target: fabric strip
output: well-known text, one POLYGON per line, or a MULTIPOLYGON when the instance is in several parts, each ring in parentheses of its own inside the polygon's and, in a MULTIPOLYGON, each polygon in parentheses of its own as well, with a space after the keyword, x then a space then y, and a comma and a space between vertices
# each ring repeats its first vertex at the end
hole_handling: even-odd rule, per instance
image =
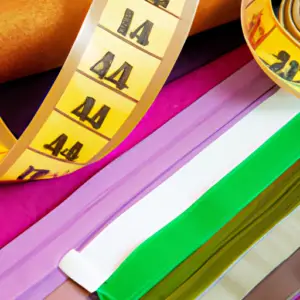
POLYGON ((253 290, 246 296, 245 300, 267 299, 278 300, 284 299, 289 300, 297 300, 297 296, 299 299, 300 293, 300 247, 296 252, 285 261, 277 268, 253 290))
MULTIPOLYGON (((49 181, 14 184, 6 185, 0 185, 0 227, 2 228, 0 234, 0 247, 4 246, 15 238, 55 208, 66 199, 77 189, 100 170, 124 153, 140 142, 164 124, 193 103, 200 97, 204 95, 246 64, 252 59, 249 51, 245 45, 207 65, 175 81, 168 85, 163 89, 146 115, 135 129, 125 141, 114 151, 107 156, 102 160, 75 173, 69 176, 49 181)), ((5 96, 7 100, 13 99, 14 107, 23 104, 23 94, 18 97, 13 97, 1 90, 1 95, 5 96), (16 99, 21 99, 20 103, 15 102, 16 99)), ((31 92, 26 89, 25 94, 32 94, 32 91, 38 94, 43 93, 35 85, 31 87, 31 92)), ((235 81, 242 87, 244 82, 241 78, 235 81)), ((231 92, 237 91, 238 87, 234 87, 231 92)), ((18 88, 13 89, 19 92, 22 89, 18 88)), ((230 89, 226 89, 226 94, 230 93, 230 89)), ((250 81, 254 78, 250 75, 250 81)), ((27 80, 24 85, 28 86, 27 80)), ((213 104, 209 104, 208 109, 213 104)))
MULTIPOLYGON (((152 287, 166 276, 177 264, 185 259, 206 241, 223 225, 229 220, 228 216, 224 221, 224 216, 227 212, 233 214, 233 208, 229 205, 218 206, 212 201, 206 200, 202 197, 202 205, 197 205, 192 208, 185 214, 172 223, 145 243, 129 256, 121 266, 105 284, 99 288, 98 293, 101 299, 135 299, 139 298, 152 287), (207 218, 208 209, 203 208, 199 211, 199 206, 210 206, 210 211, 217 207, 221 210, 219 213, 214 212, 214 217, 210 214, 210 219, 207 218), (201 239, 199 241, 199 229, 200 225, 203 229, 200 235, 201 239), (217 222, 223 222, 216 228, 213 223, 217 222), (130 278, 125 274, 131 274, 130 278), (205 232, 208 228, 210 233, 205 232), (206 218, 206 222, 202 221, 206 218), (186 227, 182 222, 186 223, 186 227), (193 245, 190 249, 189 246, 193 245)), ((271 154, 277 149, 289 151, 286 145, 290 143, 291 147, 295 147, 298 151, 293 153, 291 157, 294 161, 299 158, 299 142, 292 143, 299 131, 299 125, 300 118, 298 116, 285 128, 278 133, 265 147, 269 149, 275 139, 276 143, 281 139, 282 145, 274 143, 275 148, 271 148, 261 160, 257 163, 251 163, 252 167, 258 167, 267 163, 269 167, 279 159, 271 154), (272 157, 273 161, 269 159, 272 157)), ((230 185, 230 191, 223 191, 218 196, 219 200, 222 194, 225 199, 240 182, 241 176, 240 172, 235 173, 239 175, 234 184, 230 185)), ((256 171, 247 169, 247 175, 242 178, 250 180, 249 176, 249 172, 253 174, 256 171)), ((258 177, 265 170, 271 170, 265 168, 260 170, 260 174, 255 173, 258 177)), ((214 193, 219 186, 212 190, 207 195, 214 193)), ((264 182, 259 177, 259 186, 264 182)), ((238 200, 231 194, 231 199, 238 200)), ((227 177, 222 183, 230 179, 227 177)), ((245 189, 245 180, 242 185, 245 189)), ((252 193, 257 191, 250 189, 252 193)), ((260 189, 265 188, 262 185, 260 189)), ((261 155, 257 154, 256 158, 261 155)))
MULTIPOLYGON (((205 246, 200 248, 189 258, 162 281, 144 297, 141 299, 195 299, 196 297, 203 288, 208 286, 207 282, 213 281, 226 267, 238 257, 238 253, 242 254, 249 245, 259 238, 283 217, 287 215, 300 200, 296 201, 300 190, 300 176, 300 162, 290 168, 262 193, 236 217, 233 219, 212 238, 205 246), (180 285, 179 280, 186 280, 188 277, 187 284, 182 285, 180 289, 184 288, 184 290, 169 298, 171 288, 175 289, 180 285), (295 179, 299 183, 297 189, 293 188, 295 179), (276 201, 272 200, 275 195, 278 199, 276 201), (200 270, 195 273, 196 269, 200 270)), ((289 268, 286 265, 278 278, 277 274, 267 281, 251 299, 263 299, 262 293, 267 296, 272 294, 272 299, 277 300, 285 299, 295 291, 299 285, 299 280, 293 275, 293 271, 297 273, 297 258, 294 258, 292 262, 288 262, 289 268), (277 294, 271 286, 270 280, 276 283, 277 294), (285 275, 290 277, 285 279, 285 275)), ((46 300, 70 299, 87 300, 87 292, 77 286, 70 280, 53 292, 46 300)), ((100 299, 95 294, 93 299, 100 299)))
POLYGON ((254 243, 273 227, 278 222, 287 215, 299 204, 300 200, 297 196, 299 192, 300 188, 299 176, 300 172, 300 162, 294 165, 286 171, 253 200, 249 205, 241 211, 232 219, 207 242, 190 256, 157 285, 142 298, 143 300, 156 298, 174 300, 195 298, 220 276, 228 267, 254 243))
POLYGON ((199 202, 170 224, 149 239, 139 247, 126 259, 112 276, 97 290, 101 299, 136 299, 142 296, 169 273, 175 267, 200 247, 234 216, 237 211, 248 204, 251 200, 287 168, 299 158, 300 146, 298 137, 300 126, 300 113, 269 140, 259 151, 255 153, 228 176, 202 197, 199 202), (286 154, 280 158, 276 155, 277 151, 286 154), (253 184, 248 185, 251 179, 253 184))
POLYGON ((64 254, 73 248, 80 248, 88 242, 110 222, 160 184, 218 137, 229 129, 239 120, 244 117, 267 98, 274 93, 273 84, 260 70, 256 63, 252 62, 194 103, 148 138, 102 170, 60 206, 1 251, 0 278, 0 292, 3 298, 9 298, 24 297, 24 299, 42 299, 60 284, 64 282, 65 278, 57 269, 58 262, 64 254), (14 279, 16 274, 23 279, 16 284, 14 279), (35 272, 30 272, 32 265, 36 266, 35 272), (135 164, 131 164, 134 158, 135 164), (259 96, 265 93, 264 97, 259 96), (177 127, 177 131, 172 130, 177 127))
POLYGON ((106 280, 114 271, 117 265, 136 247, 157 231, 177 217, 187 209, 203 194, 223 177, 230 172, 265 142, 300 111, 299 100, 280 91, 253 111, 186 165, 179 171, 142 200, 126 212, 107 228, 89 245, 81 253, 80 264, 83 265, 85 260, 87 261, 86 267, 88 271, 86 273, 75 270, 77 260, 72 255, 79 257, 79 253, 72 251, 65 257, 60 265, 65 272, 92 293, 97 283, 106 280), (264 112, 269 111, 273 113, 268 115, 264 112), (91 265, 93 265, 94 272, 92 272, 91 265), (105 249, 101 245, 106 245, 105 249))
POLYGON ((290 257, 293 253, 299 249, 300 245, 300 208, 298 208, 282 221, 255 245, 224 274, 217 284, 210 289, 201 297, 200 295, 199 299, 208 300, 219 299, 220 295, 225 300, 237 300, 242 299, 257 285, 268 275, 284 261, 290 257))

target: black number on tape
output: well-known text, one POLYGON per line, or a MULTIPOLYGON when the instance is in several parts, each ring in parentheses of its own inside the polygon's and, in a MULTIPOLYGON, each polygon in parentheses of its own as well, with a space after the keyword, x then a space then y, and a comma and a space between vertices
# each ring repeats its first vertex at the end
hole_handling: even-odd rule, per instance
POLYGON ((277 54, 279 55, 274 55, 277 59, 279 62, 274 63, 270 66, 270 70, 274 71, 272 72, 277 72, 283 69, 289 60, 290 59, 290 55, 285 51, 281 51, 277 54))
POLYGON ((122 22, 118 30, 117 31, 124 36, 126 36, 128 32, 130 26, 134 15, 134 12, 132 10, 128 9, 126 9, 122 22))
POLYGON ((44 148, 51 151, 53 156, 55 156, 57 157, 60 153, 68 138, 67 135, 63 134, 59 136, 59 137, 49 144, 46 144, 45 143, 44 148))
POLYGON ((289 61, 290 59, 290 54, 285 51, 281 51, 277 54, 279 55, 274 55, 278 60, 278 62, 276 62, 269 66, 270 70, 277 74, 284 79, 289 81, 293 81, 294 78, 297 74, 299 70, 299 64, 297 61, 293 60, 289 61), (289 62, 289 65, 288 69, 285 71, 283 70, 286 66, 289 62))
POLYGON ((84 122, 86 121, 90 123, 94 129, 100 129, 106 118, 111 108, 106 105, 104 105, 91 117, 89 117, 90 114, 94 106, 96 101, 95 99, 91 97, 87 97, 85 101, 79 106, 74 109, 71 113, 79 117, 80 121, 84 122))
MULTIPOLYGON (((133 39, 137 38, 137 43, 138 43, 143 46, 147 46, 149 43, 149 37, 151 33, 154 24, 148 20, 147 20, 139 26, 133 31, 132 31, 129 36, 132 40, 133 39)), ((130 9, 126 9, 122 22, 118 30, 118 33, 122 34, 123 36, 127 35, 134 16, 134 12, 130 9)))
POLYGON ((63 148, 69 137, 65 134, 61 134, 59 137, 49 144, 44 144, 44 148, 51 151, 53 156, 57 156, 56 157, 60 154, 70 161, 73 161, 78 158, 78 155, 81 150, 83 146, 83 144, 79 142, 76 142, 72 148, 70 149, 67 148, 63 150, 63 148))
POLYGON ((164 8, 167 8, 170 2, 170 0, 145 0, 155 5, 156 6, 160 6, 164 8))
POLYGON ((16 179, 21 180, 27 180, 25 179, 34 180, 41 178, 45 176, 50 172, 49 170, 41 169, 36 169, 32 166, 30 166, 16 179))
POLYGON ((68 149, 68 148, 62 151, 61 154, 62 155, 65 157, 66 157, 67 160, 72 161, 76 160, 79 156, 78 155, 80 152, 83 146, 83 144, 77 141, 71 149, 68 149))
POLYGON ((128 62, 124 62, 122 66, 110 75, 106 76, 111 67, 113 61, 115 57, 114 53, 108 52, 107 52, 101 60, 100 60, 94 65, 90 68, 90 70, 98 75, 100 79, 104 79, 115 84, 117 88, 121 90, 125 88, 128 88, 127 84, 126 84, 133 68, 128 62))
POLYGON ((92 66, 90 70, 97 74, 98 75, 100 79, 104 79, 110 68, 115 57, 115 56, 113 53, 109 52, 107 52, 102 59, 92 66))

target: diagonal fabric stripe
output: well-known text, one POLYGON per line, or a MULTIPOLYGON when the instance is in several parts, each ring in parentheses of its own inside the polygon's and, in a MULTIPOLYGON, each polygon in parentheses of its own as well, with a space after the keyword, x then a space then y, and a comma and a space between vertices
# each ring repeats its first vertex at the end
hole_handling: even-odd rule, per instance
POLYGON ((204 149, 267 99, 274 94, 277 88, 269 90, 274 85, 260 70, 255 63, 251 62, 190 106, 141 143, 126 153, 92 178, 81 188, 45 218, 32 227, 2 250, 1 254, 0 279, 0 294, 2 298, 7 299, 21 297, 28 299, 43 299, 57 287, 64 282, 65 278, 57 267, 62 256, 72 248, 81 249, 128 208, 139 201, 152 190, 158 186, 204 149), (18 276, 23 279, 15 283, 14 276, 18 276), (33 265, 37 266, 35 272, 30 272, 33 265), (237 82, 241 83, 236 87, 237 82), (133 159, 136 163, 132 164, 133 159))
MULTIPOLYGON (((124 214, 95 239, 96 240, 83 250, 82 254, 96 266, 98 265, 102 273, 109 272, 129 253, 144 240, 151 236, 152 231, 154 233, 177 216, 196 201, 193 195, 199 196, 220 179, 233 169, 266 141, 271 136, 299 112, 299 103, 297 99, 289 96, 281 91, 246 117, 182 169, 138 204, 124 214), (186 189, 180 189, 180 183, 184 177, 186 189), (216 164, 213 169, 208 169, 212 161, 216 164), (140 225, 133 229, 132 223, 140 225), (196 171, 201 166, 201 175, 196 171), (265 111, 272 111, 272 114, 267 115, 265 111), (236 146, 233 150, 232 143, 236 146), (281 101, 284 95, 285 101, 281 101), (239 138, 239 144, 235 143, 239 138), (119 244, 114 247, 113 243, 119 244), (255 130, 255 126, 260 130, 255 130), (221 148, 223 152, 219 153, 221 148), (125 230, 127 234, 123 235, 125 230), (113 263, 112 267, 108 266, 113 263)), ((74 252, 66 256, 60 266, 73 278, 80 274, 74 269, 77 260, 71 257, 74 252)), ((97 272, 93 273, 89 270, 86 274, 88 280, 94 281, 93 287, 99 279, 97 272)), ((80 282, 83 286, 87 283, 80 282)), ((93 289, 90 284, 89 289, 93 289)))
POLYGON ((101 299, 138 299, 167 275, 173 269, 206 242, 240 210, 246 206, 278 176, 299 159, 300 149, 300 140, 298 139, 300 127, 300 113, 286 125, 258 150, 232 172, 211 189, 197 202, 182 215, 153 236, 136 249, 121 265, 105 284, 98 289, 98 293, 101 299), (277 153, 286 153, 279 158, 277 153))
POLYGON ((292 211, 299 204, 300 198, 296 196, 300 191, 300 162, 295 164, 270 185, 244 209, 232 219, 207 242, 182 263, 148 293, 143 298, 143 300, 157 298, 162 299, 179 300, 194 299, 202 292, 236 260, 241 255, 254 243, 258 240, 278 222, 292 211))
POLYGON ((298 207, 287 217, 278 224, 255 245, 224 274, 217 284, 211 287, 203 296, 198 298, 200 300, 211 300, 218 299, 222 294, 222 299, 227 300, 237 300, 242 299, 258 284, 269 274, 297 250, 300 246, 300 208, 298 207))
MULTIPOLYGON (((251 93, 256 100, 263 93, 258 86, 258 81, 264 81, 266 85, 274 85, 253 61, 247 68, 242 68, 252 59, 246 44, 201 68, 194 71, 167 85, 161 92, 146 115, 126 140, 114 151, 102 160, 75 173, 63 178, 26 184, 0 186, 0 197, 1 201, 0 212, 0 227, 2 228, 0 236, 0 247, 3 247, 55 208, 93 176, 106 166, 137 144, 141 142, 171 119, 185 109, 189 110, 190 106, 200 97, 212 90, 214 99, 217 95, 216 90, 223 90, 223 94, 228 96, 250 83, 257 88, 245 93, 246 98, 251 93), (24 198, 29 200, 24 208, 24 198), (52 190, 54 181, 56 189, 52 190), (230 78, 234 76, 234 81, 230 78), (14 222, 10 222, 13 217, 14 222)), ((41 81, 37 87, 26 79, 23 83, 10 90, 18 91, 18 95, 40 93, 41 81), (26 87, 25 92, 22 88, 26 87)), ((0 93, 10 102, 18 105, 14 100, 23 98, 10 93, 5 89, 0 89, 0 93)), ((209 101, 201 110, 202 114, 215 105, 216 101, 209 101)), ((226 115, 230 114, 238 105, 234 103, 231 111, 227 108, 226 115)), ((242 101, 239 105, 247 104, 247 99, 242 101)), ((181 127, 176 127, 179 132, 181 127)))

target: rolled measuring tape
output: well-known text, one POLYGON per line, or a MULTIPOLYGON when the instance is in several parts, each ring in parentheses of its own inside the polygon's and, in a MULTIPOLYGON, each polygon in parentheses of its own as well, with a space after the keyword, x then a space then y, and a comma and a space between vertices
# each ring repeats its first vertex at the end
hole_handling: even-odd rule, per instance
POLYGON ((298 97, 300 97, 300 13, 300 0, 282 0, 277 12, 275 1, 269 0, 243 0, 242 5, 242 25, 244 34, 248 45, 255 59, 267 75, 281 87, 292 93, 298 97))
POLYGON ((0 181, 21 181, 47 179, 62 176, 75 171, 90 163, 97 161, 118 146, 138 123, 159 93, 171 70, 189 33, 198 4, 198 0, 94 0, 71 51, 59 75, 30 124, 17 141, 0 117, 0 181))

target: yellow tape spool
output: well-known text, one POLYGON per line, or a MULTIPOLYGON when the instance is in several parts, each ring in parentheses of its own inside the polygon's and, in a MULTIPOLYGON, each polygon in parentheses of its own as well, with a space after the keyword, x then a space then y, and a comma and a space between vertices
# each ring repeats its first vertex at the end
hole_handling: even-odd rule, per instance
POLYGON ((242 25, 244 34, 249 47, 256 60, 269 77, 275 81, 278 85, 299 97, 300 95, 300 40, 299 41, 300 33, 300 0, 282 0, 277 18, 274 11, 271 0, 243 0, 242 7, 242 25))
POLYGON ((19 140, 16 140, 0 118, 0 181, 31 180, 46 179, 60 176, 73 172, 90 163, 97 161, 118 146, 136 125, 145 113, 161 89, 175 62, 188 35, 199 0, 94 0, 74 45, 58 77, 32 121, 19 140))

